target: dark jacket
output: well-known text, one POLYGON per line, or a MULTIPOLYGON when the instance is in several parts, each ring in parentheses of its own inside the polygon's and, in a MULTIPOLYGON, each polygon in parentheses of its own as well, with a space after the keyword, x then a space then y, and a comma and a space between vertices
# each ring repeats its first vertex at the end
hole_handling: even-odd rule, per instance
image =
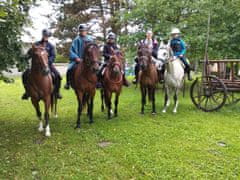
POLYGON ((44 45, 45 48, 48 53, 48 63, 50 67, 53 63, 54 63, 56 55, 55 53, 55 49, 53 45, 49 42, 43 42, 42 40, 37 42, 36 41, 35 45, 44 45))
POLYGON ((118 46, 114 43, 107 43, 104 45, 103 54, 105 63, 106 62, 108 62, 110 58, 110 56, 112 55, 111 51, 112 53, 111 48, 113 48, 115 50, 119 50, 118 46))

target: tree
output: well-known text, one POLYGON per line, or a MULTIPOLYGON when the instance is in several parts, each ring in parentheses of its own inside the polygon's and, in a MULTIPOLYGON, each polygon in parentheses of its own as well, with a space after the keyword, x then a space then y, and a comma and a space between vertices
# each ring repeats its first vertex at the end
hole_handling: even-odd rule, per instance
POLYGON ((26 62, 22 54, 22 48, 21 35, 23 31, 23 26, 24 24, 27 20, 27 14, 30 6, 32 2, 31 0, 13 0, 11 1, 8 0, 0 2, 0 50, 0 76, 2 76, 2 72, 5 71, 9 71, 9 69, 15 66, 17 66, 20 70, 23 69, 26 64, 26 62))

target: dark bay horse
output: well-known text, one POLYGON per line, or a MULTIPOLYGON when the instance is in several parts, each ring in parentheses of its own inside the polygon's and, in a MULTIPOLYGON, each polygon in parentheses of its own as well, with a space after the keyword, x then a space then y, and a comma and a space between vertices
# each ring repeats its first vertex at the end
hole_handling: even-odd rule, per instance
POLYGON ((80 128, 80 119, 84 106, 87 105, 87 112, 89 119, 90 123, 93 123, 93 103, 96 90, 97 77, 97 73, 99 69, 100 57, 100 53, 99 48, 96 44, 92 43, 88 43, 85 45, 84 52, 84 56, 82 61, 76 65, 71 83, 71 85, 73 88, 77 97, 78 101, 78 106, 77 123, 76 128, 80 128))
POLYGON ((115 93, 115 105, 114 114, 116 118, 118 114, 118 107, 119 97, 122 89, 123 83, 123 67, 124 59, 123 54, 119 51, 114 52, 113 48, 112 50, 112 55, 104 71, 102 81, 103 89, 101 89, 101 96, 102 104, 101 108, 103 112, 104 110, 104 100, 108 110, 108 119, 111 119, 111 115, 113 114, 111 105, 112 103, 111 102, 112 94, 115 93))
POLYGON ((144 114, 144 107, 146 104, 146 97, 148 93, 149 102, 150 100, 152 103, 152 114, 154 114, 156 113, 155 102, 155 91, 158 81, 158 75, 156 67, 153 63, 151 53, 147 46, 143 45, 140 45, 138 49, 138 57, 140 66, 139 79, 140 86, 142 98, 142 102, 141 113, 144 114))
POLYGON ((29 84, 27 88, 29 94, 31 98, 31 101, 36 110, 37 115, 40 121, 39 127, 38 129, 41 133, 44 129, 43 123, 41 117, 41 113, 39 103, 41 99, 44 103, 45 113, 44 112, 45 125, 45 135, 47 136, 51 136, 50 128, 49 123, 49 111, 50 107, 55 105, 55 114, 56 112, 56 100, 54 97, 54 91, 53 82, 48 64, 48 54, 44 47, 40 46, 33 45, 31 50, 32 64, 30 71, 28 81, 28 85, 29 84))

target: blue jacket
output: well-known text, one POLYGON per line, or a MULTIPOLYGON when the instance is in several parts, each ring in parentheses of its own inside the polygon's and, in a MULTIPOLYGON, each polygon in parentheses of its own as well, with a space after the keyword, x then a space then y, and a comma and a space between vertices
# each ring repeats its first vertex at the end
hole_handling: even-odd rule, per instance
POLYGON ((37 42, 34 44, 38 46, 39 45, 44 45, 46 50, 48 53, 48 62, 49 66, 50 66, 54 63, 56 55, 55 53, 55 49, 53 45, 52 44, 48 42, 43 42, 42 40, 37 42))
POLYGON ((84 37, 78 36, 73 40, 70 50, 70 62, 75 62, 75 59, 78 58, 82 59, 83 57, 84 47, 84 43, 88 42, 92 42, 93 40, 91 36, 88 35, 84 37))
POLYGON ((176 55, 177 57, 181 55, 185 56, 186 52, 186 46, 184 41, 180 38, 175 38, 171 40, 170 45, 173 51, 175 57, 176 55))

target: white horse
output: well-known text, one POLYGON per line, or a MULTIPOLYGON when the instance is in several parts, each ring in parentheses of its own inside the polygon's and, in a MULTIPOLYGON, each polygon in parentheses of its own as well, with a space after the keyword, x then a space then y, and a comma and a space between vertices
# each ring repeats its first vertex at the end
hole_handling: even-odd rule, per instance
POLYGON ((171 49, 169 46, 162 43, 161 42, 158 52, 158 59, 162 60, 163 61, 165 65, 164 80, 164 86, 165 94, 164 109, 161 111, 166 114, 167 108, 170 104, 170 97, 169 99, 170 93, 173 93, 174 95, 174 101, 175 107, 174 105, 173 113, 177 113, 178 103, 178 96, 179 92, 183 85, 184 79, 184 74, 185 76, 184 69, 184 65, 181 61, 181 60, 173 56, 173 54, 171 49))

